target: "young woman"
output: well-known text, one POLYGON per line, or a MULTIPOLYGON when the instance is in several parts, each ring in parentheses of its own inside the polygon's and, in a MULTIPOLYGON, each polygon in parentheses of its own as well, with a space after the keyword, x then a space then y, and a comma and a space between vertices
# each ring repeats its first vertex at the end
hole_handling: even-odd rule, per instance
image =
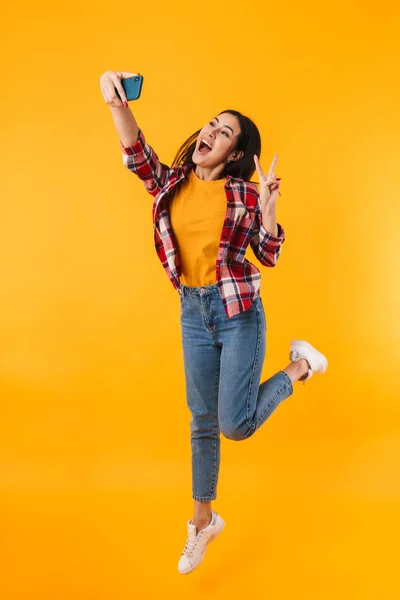
POLYGON ((285 237, 284 228, 275 220, 280 181, 275 175, 276 155, 267 174, 262 171, 258 158, 262 150, 259 131, 252 121, 237 111, 227 110, 215 116, 182 145, 170 167, 160 162, 153 148, 147 143, 128 106, 120 80, 136 74, 109 71, 100 76, 102 94, 111 111, 119 135, 124 165, 142 180, 148 192, 155 197, 153 208, 154 240, 157 253, 168 277, 180 296, 180 316, 187 403, 192 415, 191 426, 193 519, 187 522, 188 536, 178 564, 179 572, 185 574, 194 570, 203 560, 208 543, 219 535, 225 525, 222 517, 212 509, 211 502, 215 500, 220 462, 220 433, 233 440, 244 440, 255 433, 283 400, 293 394, 293 385, 297 380, 307 381, 314 372, 326 372, 327 358, 306 341, 293 339, 290 346, 288 365, 260 384, 266 348, 266 321, 260 293, 260 273, 257 267, 243 257, 249 244, 260 263, 271 268, 276 265, 285 237), (259 177, 259 187, 249 180, 256 169, 259 177))

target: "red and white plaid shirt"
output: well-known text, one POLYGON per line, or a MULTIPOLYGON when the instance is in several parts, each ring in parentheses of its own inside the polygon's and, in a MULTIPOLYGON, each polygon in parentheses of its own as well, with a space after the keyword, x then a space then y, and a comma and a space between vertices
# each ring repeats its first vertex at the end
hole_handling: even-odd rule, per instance
MULTIPOLYGON (((263 226, 259 193, 256 184, 228 175, 225 184, 227 207, 216 263, 216 283, 228 318, 249 309, 253 302, 260 293, 261 278, 259 269, 244 257, 247 246, 250 245, 255 255, 262 265, 274 267, 280 255, 281 246, 285 239, 285 232, 278 222, 278 236, 271 235, 263 226)), ((155 198, 152 211, 155 249, 166 273, 175 289, 180 293, 180 282, 181 268, 175 240, 167 209, 168 201, 173 196, 175 187, 184 179, 192 165, 169 167, 161 162, 154 150, 145 140, 143 131, 139 128, 139 137, 134 145, 125 147, 121 141, 123 164, 140 178, 148 192, 155 198)))

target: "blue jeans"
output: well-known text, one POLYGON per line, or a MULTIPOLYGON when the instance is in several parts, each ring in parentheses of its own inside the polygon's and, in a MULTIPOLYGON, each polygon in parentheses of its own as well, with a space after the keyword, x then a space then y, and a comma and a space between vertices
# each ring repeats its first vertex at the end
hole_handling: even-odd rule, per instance
POLYGON ((259 385, 266 349, 266 321, 261 297, 257 298, 249 309, 228 319, 216 284, 197 287, 189 287, 181 284, 181 311, 180 315, 187 403, 192 416, 190 423, 192 459, 192 498, 199 501, 215 500, 220 462, 220 431, 227 438, 238 441, 250 437, 263 424, 282 401, 294 393, 292 383, 286 372, 280 371, 259 385))

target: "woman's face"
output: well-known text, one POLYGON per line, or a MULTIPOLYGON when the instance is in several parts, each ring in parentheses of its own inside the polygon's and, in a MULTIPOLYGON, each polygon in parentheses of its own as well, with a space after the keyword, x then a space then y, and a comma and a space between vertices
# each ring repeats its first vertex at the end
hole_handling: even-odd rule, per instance
POLYGON ((236 116, 229 113, 223 113, 213 119, 206 125, 201 130, 198 137, 192 159, 195 164, 205 168, 213 168, 219 165, 228 163, 228 159, 239 159, 243 152, 238 153, 233 150, 236 145, 240 130, 239 122, 236 116), (210 147, 206 146, 205 141, 210 147))

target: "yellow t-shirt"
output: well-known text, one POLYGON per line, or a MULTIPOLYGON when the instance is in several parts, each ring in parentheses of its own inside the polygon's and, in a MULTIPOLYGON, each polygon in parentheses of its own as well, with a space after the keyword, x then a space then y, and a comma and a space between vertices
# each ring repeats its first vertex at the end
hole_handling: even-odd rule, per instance
POLYGON ((178 186, 174 195, 169 204, 169 217, 176 241, 182 272, 180 279, 182 284, 192 287, 214 284, 216 283, 216 263, 220 240, 227 207, 227 200, 224 186, 227 178, 217 180, 205 181, 201 179, 195 174, 194 169, 191 169, 182 184, 178 186))

